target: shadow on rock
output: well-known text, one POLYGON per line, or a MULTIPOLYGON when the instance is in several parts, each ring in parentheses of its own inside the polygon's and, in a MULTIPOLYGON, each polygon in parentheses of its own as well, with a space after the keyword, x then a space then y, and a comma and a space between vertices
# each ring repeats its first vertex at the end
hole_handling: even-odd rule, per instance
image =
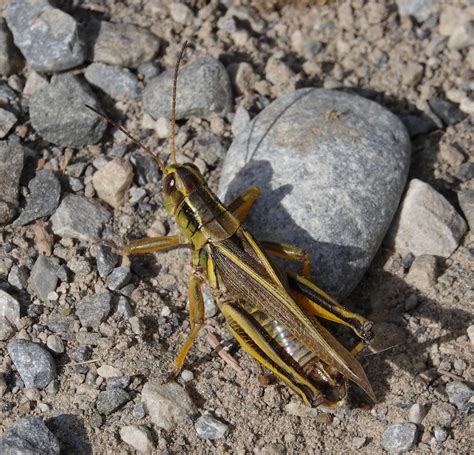
POLYGON ((88 455, 93 454, 92 447, 87 436, 87 433, 83 421, 76 415, 64 413, 52 418, 47 421, 47 426, 54 434, 58 439, 60 443, 61 453, 65 454, 88 455))

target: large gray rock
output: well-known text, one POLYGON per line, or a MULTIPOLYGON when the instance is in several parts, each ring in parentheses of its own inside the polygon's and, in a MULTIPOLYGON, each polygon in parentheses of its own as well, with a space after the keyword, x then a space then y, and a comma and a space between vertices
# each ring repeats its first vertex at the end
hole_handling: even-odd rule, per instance
POLYGON ((28 416, 19 420, 10 428, 4 433, 0 439, 0 453, 3 455, 60 455, 60 445, 58 440, 39 417, 28 416))
POLYGON ((131 24, 113 23, 105 21, 92 21, 88 26, 86 35, 91 49, 91 61, 133 68, 136 68, 142 64, 151 60, 158 53, 160 46, 160 42, 159 38, 148 30, 136 26, 131 24))
MULTIPOLYGON (((230 79, 224 66, 217 60, 210 56, 205 56, 194 61, 180 70, 177 87, 176 119, 182 119, 194 116, 204 116, 212 112, 224 115, 232 108, 232 95, 230 79)), ((145 111, 155 118, 171 116, 171 102, 173 78, 173 72, 168 71, 151 80, 143 92, 143 103, 145 111)))
POLYGON ((361 97, 340 92, 309 88, 298 90, 273 102, 253 120, 248 128, 234 139, 224 162, 219 189, 219 193, 227 204, 250 185, 258 185, 264 192, 253 207, 247 223, 250 231, 259 239, 287 242, 306 249, 311 255, 315 282, 336 297, 347 296, 361 278, 379 247, 396 210, 406 181, 410 156, 410 144, 408 134, 401 121, 382 106, 361 97))
POLYGON ((45 140, 61 146, 81 147, 98 142, 101 138, 106 128, 106 122, 94 113, 85 107, 86 103, 99 109, 97 98, 85 81, 69 73, 53 76, 49 85, 45 88, 34 93, 30 100, 30 114, 32 125, 45 140))
POLYGON ((23 147, 18 143, 11 141, 0 141, 0 226, 9 223, 15 215, 18 207, 19 182, 23 168, 24 160, 24 154, 23 147))
POLYGON ((80 195, 69 194, 64 197, 55 213, 51 218, 53 232, 57 235, 64 237, 75 238, 86 241, 91 241, 98 240, 99 236, 103 229, 104 225, 110 217, 110 213, 98 203, 80 195))
POLYGON ((54 7, 46 0, 11 0, 6 13, 7 23, 13 34, 15 43, 21 51, 32 68, 37 71, 48 72, 63 71, 80 65, 85 59, 86 55, 78 34, 78 24, 70 15, 54 7))
POLYGON ((56 369, 53 357, 46 348, 39 344, 26 340, 19 339, 10 341, 7 346, 8 353, 18 371, 24 383, 26 388, 35 388, 42 389, 46 388, 51 381, 56 378, 56 369))

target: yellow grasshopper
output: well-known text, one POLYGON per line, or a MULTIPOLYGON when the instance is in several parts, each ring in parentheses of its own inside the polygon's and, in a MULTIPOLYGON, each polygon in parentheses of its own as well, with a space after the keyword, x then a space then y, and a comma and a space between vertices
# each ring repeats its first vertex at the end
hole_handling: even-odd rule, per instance
POLYGON ((204 302, 201 288, 206 279, 221 312, 225 317, 229 330, 244 349, 300 395, 305 403, 312 406, 336 406, 345 399, 347 379, 357 384, 375 401, 375 396, 364 371, 355 356, 370 340, 372 323, 340 305, 310 281, 310 259, 305 250, 288 244, 255 240, 242 225, 261 190, 252 186, 226 207, 210 189, 199 170, 193 163, 177 163, 175 142, 176 90, 179 66, 186 47, 185 42, 176 63, 173 85, 172 109, 171 164, 166 165, 151 151, 120 126, 92 108, 98 114, 125 133, 132 141, 144 149, 159 165, 163 173, 162 189, 166 210, 175 220, 180 230, 179 235, 141 239, 130 243, 119 250, 122 255, 149 253, 185 245, 192 248, 192 274, 189 280, 190 332, 176 359, 175 372, 180 370, 191 347, 204 324, 204 302), (321 323, 321 318, 350 327, 361 340, 350 353, 321 323), (281 270, 270 259, 270 255, 303 262, 303 276, 281 270))

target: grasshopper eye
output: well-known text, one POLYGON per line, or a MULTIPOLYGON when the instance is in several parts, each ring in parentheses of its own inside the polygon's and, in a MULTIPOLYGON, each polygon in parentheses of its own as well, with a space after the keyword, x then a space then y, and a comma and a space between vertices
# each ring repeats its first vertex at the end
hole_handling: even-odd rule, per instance
POLYGON ((163 182, 163 189, 166 194, 170 194, 174 191, 176 186, 175 179, 174 175, 170 174, 171 175, 166 176, 163 182))

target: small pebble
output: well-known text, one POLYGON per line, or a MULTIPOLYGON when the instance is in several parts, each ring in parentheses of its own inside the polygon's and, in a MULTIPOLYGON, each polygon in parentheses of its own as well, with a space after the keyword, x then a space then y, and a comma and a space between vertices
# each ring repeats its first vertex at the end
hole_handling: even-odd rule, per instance
POLYGON ((406 277, 406 282, 416 288, 428 294, 433 288, 436 283, 437 273, 437 260, 435 256, 427 255, 420 255, 414 261, 406 277))
POLYGON ((454 381, 446 384, 446 390, 448 397, 450 403, 454 405, 459 409, 462 409, 467 402, 474 396, 474 391, 465 383, 458 381, 454 381))
POLYGON ((435 427, 434 431, 434 435, 435 439, 438 443, 440 443, 444 442, 447 438, 448 436, 448 432, 445 428, 441 427, 435 427))
POLYGON ((470 341, 472 346, 474 346, 474 325, 470 325, 467 329, 467 334, 470 341))
POLYGON ((421 424, 426 414, 426 411, 424 405, 417 403, 415 403, 415 404, 411 406, 408 412, 408 420, 412 423, 416 424, 417 425, 421 424))
POLYGON ((90 347, 86 346, 79 346, 72 351, 71 356, 71 358, 77 362, 82 362, 86 361, 90 359, 92 353, 90 347))
POLYGON ((123 374, 120 369, 117 368, 109 365, 103 365, 98 368, 97 369, 97 374, 102 377, 106 379, 113 377, 116 377, 123 376, 123 374))
POLYGON ((188 26, 192 24, 194 17, 192 10, 186 5, 182 3, 172 2, 169 7, 171 18, 176 22, 183 25, 188 26))
POLYGON ((459 191, 458 194, 458 198, 459 204, 463 213, 463 214, 467 221, 471 230, 474 230, 474 189, 459 191))
POLYGON ((4 341, 10 338, 17 331, 16 327, 20 320, 20 306, 18 301, 12 296, 6 292, 0 289, 0 341, 4 341))
POLYGON ((170 135, 171 130, 170 127, 169 119, 165 117, 159 117, 156 121, 154 127, 155 125, 155 131, 158 137, 159 138, 163 139, 167 139, 170 135))
POLYGON ((402 453, 411 450, 417 442, 418 434, 418 430, 416 425, 412 423, 400 423, 389 426, 383 433, 382 440, 383 447, 387 452, 394 453, 402 453))
POLYGON ((100 414, 109 415, 116 411, 128 402, 131 398, 130 394, 126 391, 122 389, 118 388, 113 388, 100 392, 97 398, 96 405, 97 410, 100 414))
POLYGON ((93 185, 98 197, 110 205, 114 208, 120 207, 123 203, 125 199, 125 196, 133 181, 133 168, 129 162, 121 158, 117 158, 104 166, 95 173, 92 180, 93 185))
POLYGON ((187 370, 183 370, 181 374, 181 377, 183 381, 188 382, 193 380, 194 379, 194 375, 191 371, 187 370))
POLYGON ((49 301, 48 297, 51 292, 55 291, 58 281, 57 272, 60 266, 59 259, 54 257, 50 257, 39 255, 32 269, 29 279, 29 283, 37 295, 44 303, 49 301))
POLYGON ((19 290, 23 290, 26 286, 28 281, 29 275, 28 271, 25 267, 21 267, 14 265, 10 270, 8 277, 8 283, 19 290))
POLYGON ((94 63, 88 66, 84 74, 87 81, 92 85, 100 89, 109 96, 114 99, 124 97, 135 99, 139 94, 138 81, 134 75, 127 69, 116 66, 107 65, 103 63, 94 63))
POLYGON ((125 296, 119 296, 116 302, 116 313, 122 316, 125 320, 129 320, 130 318, 134 316, 134 312, 128 300, 125 296))
POLYGON ((200 438, 205 439, 214 440, 222 438, 228 433, 229 429, 229 425, 222 422, 209 415, 204 415, 199 417, 195 423, 195 428, 197 433, 200 438))
POLYGON ((27 388, 35 388, 42 389, 46 388, 51 381, 56 378, 56 368, 54 360, 50 353, 42 345, 25 340, 11 340, 7 346, 8 352, 22 380, 27 388))
POLYGON ((131 271, 129 267, 116 267, 108 276, 106 280, 106 284, 108 289, 115 291, 121 288, 130 282, 131 278, 131 271))
POLYGON ((4 138, 10 131, 13 127, 17 121, 17 117, 11 112, 5 109, 1 108, 0 109, 0 139, 4 138))
POLYGON ((145 332, 145 325, 143 321, 140 317, 136 316, 134 316, 128 319, 133 333, 137 335, 143 335, 145 332))
POLYGON ((145 417, 145 408, 143 403, 141 402, 140 402, 136 404, 133 409, 132 412, 133 417, 137 419, 141 419, 145 417))
POLYGON ((8 223, 12 220, 16 213, 18 208, 19 183, 23 167, 25 150, 19 143, 12 143, 5 141, 0 141, 0 226, 8 223))
POLYGON ((76 314, 79 318, 83 327, 87 327, 98 328, 101 322, 105 320, 110 312, 112 295, 107 292, 106 293, 96 294, 85 297, 76 306, 76 314))
POLYGON ((99 275, 103 278, 107 277, 112 271, 115 267, 119 259, 119 256, 113 252, 111 247, 107 244, 102 242, 97 245, 96 250, 96 264, 99 275))
POLYGON ((444 124, 448 126, 453 125, 460 122, 464 119, 464 115, 459 109, 457 104, 444 99, 439 97, 433 96, 429 101, 429 105, 436 115, 442 120, 444 124))
POLYGON ((122 440, 135 450, 141 453, 150 453, 153 451, 154 447, 153 439, 150 431, 147 427, 139 425, 129 425, 121 428, 120 431, 120 436, 122 440))
POLYGON ((190 417, 196 413, 197 409, 185 389, 177 383, 171 382, 164 384, 155 383, 150 381, 144 385, 142 392, 142 400, 153 424, 167 431, 172 430, 179 423, 189 421, 190 417))
POLYGON ((46 344, 48 348, 49 349, 55 353, 60 354, 64 352, 65 348, 64 349, 64 344, 62 340, 59 336, 55 334, 52 334, 48 336, 46 344))

